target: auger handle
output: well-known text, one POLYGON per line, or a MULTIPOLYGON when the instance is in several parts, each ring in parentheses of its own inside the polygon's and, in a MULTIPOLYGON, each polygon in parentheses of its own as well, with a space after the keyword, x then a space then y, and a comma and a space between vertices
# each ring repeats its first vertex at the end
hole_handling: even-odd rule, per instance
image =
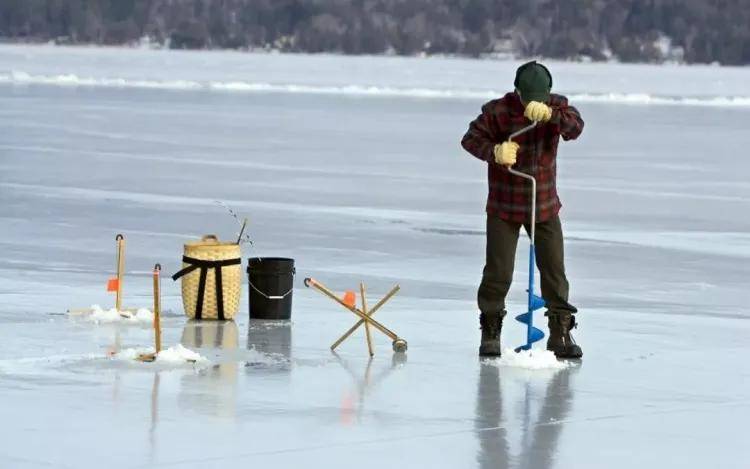
MULTIPOLYGON (((531 181, 532 187, 532 196, 531 219, 530 238, 532 247, 535 242, 536 207, 536 179, 532 176, 528 174, 515 170, 510 166, 506 167, 510 173, 531 181)), ((529 125, 518 130, 510 134, 507 141, 511 141, 515 138, 535 128, 538 122, 534 121, 529 125)))
POLYGON ((515 138, 531 130, 536 127, 537 123, 536 120, 529 125, 520 129, 515 132, 511 133, 508 138, 508 141, 512 141, 515 138))

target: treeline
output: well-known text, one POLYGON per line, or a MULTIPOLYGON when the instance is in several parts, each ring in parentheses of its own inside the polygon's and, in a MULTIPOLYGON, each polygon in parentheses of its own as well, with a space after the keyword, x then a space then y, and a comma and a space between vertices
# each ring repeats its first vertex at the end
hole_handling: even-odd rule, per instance
POLYGON ((295 52, 334 52, 348 54, 455 54, 471 56, 507 54, 556 58, 655 62, 673 60, 695 63, 750 64, 750 0, 0 0, 0 36, 9 40, 117 45, 134 43, 146 38, 172 48, 263 48, 295 52))

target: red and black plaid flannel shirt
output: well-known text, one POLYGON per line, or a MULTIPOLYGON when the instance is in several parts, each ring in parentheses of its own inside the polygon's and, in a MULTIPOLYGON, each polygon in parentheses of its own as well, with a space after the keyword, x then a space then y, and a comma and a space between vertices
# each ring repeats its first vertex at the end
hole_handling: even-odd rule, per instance
MULTIPOLYGON (((516 92, 510 92, 500 99, 490 101, 482 106, 482 112, 470 125, 461 142, 464 149, 476 157, 488 163, 489 192, 486 210, 488 214, 496 215, 507 221, 519 223, 530 223, 531 183, 523 178, 510 174, 504 166, 494 163, 494 145, 506 141, 510 134, 530 124, 529 120, 524 117, 525 108, 516 92)), ((514 139, 520 146, 514 169, 533 175, 537 181, 537 222, 543 222, 557 215, 561 207, 556 188, 556 155, 560 135, 565 141, 577 138, 582 132, 584 123, 577 109, 568 105, 567 98, 551 93, 548 104, 552 110, 552 119, 546 123, 540 123, 537 127, 514 139)))

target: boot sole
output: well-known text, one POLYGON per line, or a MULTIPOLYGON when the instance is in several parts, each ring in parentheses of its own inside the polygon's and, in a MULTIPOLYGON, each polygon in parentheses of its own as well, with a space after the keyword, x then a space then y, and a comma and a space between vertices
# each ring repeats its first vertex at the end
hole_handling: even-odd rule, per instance
POLYGON ((557 359, 564 360, 581 360, 583 355, 583 353, 572 355, 568 355, 563 353, 559 353, 552 349, 547 348, 547 350, 553 352, 555 355, 557 359))

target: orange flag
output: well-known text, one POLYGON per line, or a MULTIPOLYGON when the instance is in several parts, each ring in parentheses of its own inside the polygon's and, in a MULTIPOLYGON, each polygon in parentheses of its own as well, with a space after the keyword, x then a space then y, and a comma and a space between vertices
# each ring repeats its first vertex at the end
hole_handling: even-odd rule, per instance
POLYGON ((107 286, 107 292, 114 292, 118 291, 119 287, 119 279, 115 277, 108 279, 107 286))
POLYGON ((356 296, 355 292, 351 291, 346 291, 343 298, 343 302, 350 308, 354 308, 356 304, 356 296))

